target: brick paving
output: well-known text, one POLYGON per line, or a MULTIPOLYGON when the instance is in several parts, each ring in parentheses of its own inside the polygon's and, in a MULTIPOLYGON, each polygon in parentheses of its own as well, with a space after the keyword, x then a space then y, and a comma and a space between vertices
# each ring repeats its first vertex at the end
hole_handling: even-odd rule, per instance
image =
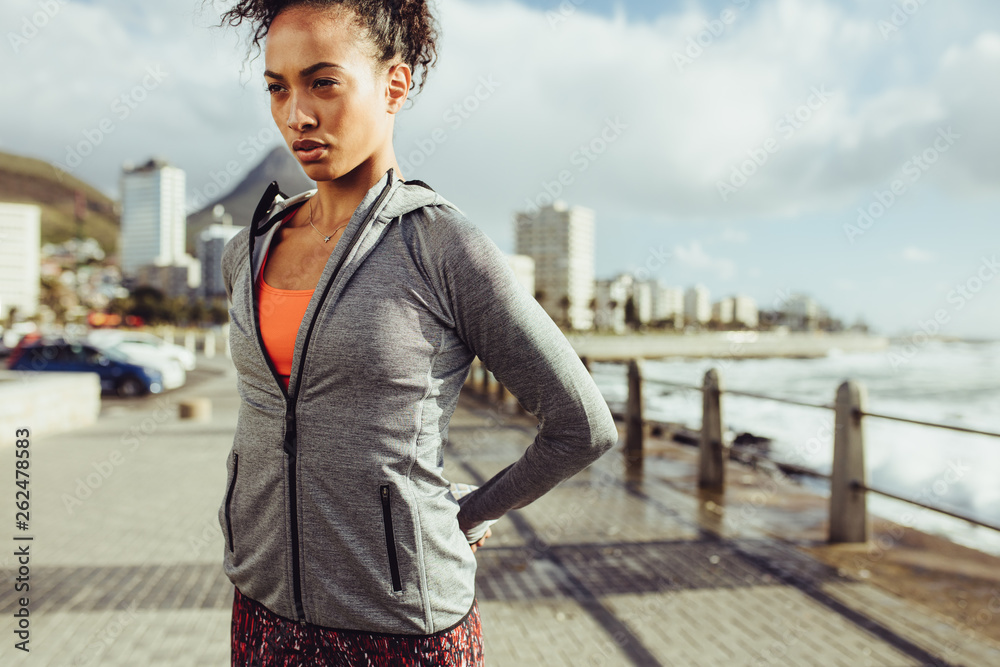
MULTIPOLYGON (((510 512, 494 527, 494 534, 478 552, 478 589, 488 665, 882 665, 1000 665, 1000 647, 867 583, 844 577, 787 543, 767 537, 748 524, 721 536, 701 523, 699 500, 653 478, 626 482, 618 450, 523 509, 510 512)), ((229 627, 233 588, 220 569, 224 543, 215 514, 224 494, 225 464, 238 408, 234 372, 224 359, 202 360, 188 387, 168 395, 135 401, 106 400, 98 425, 37 440, 32 450, 31 654, 13 650, 12 548, 0 557, 5 584, 0 599, 0 665, 229 665, 229 627), (214 403, 211 422, 178 421, 176 403, 184 396, 209 396, 214 403)), ((478 485, 520 456, 536 432, 533 418, 503 414, 465 394, 450 425, 445 459, 448 478, 478 485)), ((8 468, 13 458, 10 447, 0 449, 8 468)))

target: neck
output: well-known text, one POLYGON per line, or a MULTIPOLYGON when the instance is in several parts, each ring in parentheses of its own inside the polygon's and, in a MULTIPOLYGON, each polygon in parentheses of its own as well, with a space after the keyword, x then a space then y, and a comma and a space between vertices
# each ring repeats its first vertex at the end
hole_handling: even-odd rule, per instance
POLYGON ((313 196, 315 211, 313 222, 322 230, 332 229, 348 221, 374 185, 381 181, 390 167, 394 170, 395 175, 399 179, 399 168, 394 156, 391 152, 380 160, 372 159, 364 162, 350 172, 336 179, 317 182, 317 193, 313 196))

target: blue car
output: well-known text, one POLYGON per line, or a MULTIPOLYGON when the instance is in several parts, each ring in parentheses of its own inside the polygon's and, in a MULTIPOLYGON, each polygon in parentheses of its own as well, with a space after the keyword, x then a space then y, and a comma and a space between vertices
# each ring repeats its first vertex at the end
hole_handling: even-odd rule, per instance
POLYGON ((39 341, 15 349, 8 360, 8 368, 12 370, 34 371, 85 372, 97 373, 100 377, 102 392, 116 393, 120 397, 132 397, 151 393, 156 394, 163 392, 163 381, 161 371, 136 364, 123 354, 113 349, 100 348, 87 343, 68 341, 49 342, 39 341))

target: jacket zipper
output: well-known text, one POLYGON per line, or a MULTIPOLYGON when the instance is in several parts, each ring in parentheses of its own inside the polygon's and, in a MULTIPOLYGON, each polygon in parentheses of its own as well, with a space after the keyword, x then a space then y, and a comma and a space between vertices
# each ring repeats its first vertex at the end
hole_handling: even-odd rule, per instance
POLYGON ((235 487, 238 470, 238 453, 233 452, 233 478, 226 497, 225 515, 229 542, 229 551, 234 554, 234 543, 232 530, 231 511, 231 502, 235 487))
POLYGON ((397 592, 402 590, 401 582, 394 537, 390 507, 390 489, 389 485, 381 485, 380 488, 384 528, 392 582, 393 590, 397 592))
MULTIPOLYGON (((295 467, 297 447, 295 410, 298 391, 295 396, 291 396, 281 380, 264 344, 259 324, 259 316, 255 288, 256 276, 252 275, 254 270, 251 249, 250 266, 251 301, 253 305, 253 318, 259 347, 275 380, 286 399, 286 428, 283 449, 287 453, 290 505, 290 527, 292 538, 293 593, 296 617, 300 624, 306 625, 301 589, 299 558, 297 496, 295 467)), ((360 233, 376 214, 392 187, 392 174, 390 174, 387 184, 362 223, 350 246, 346 248, 330 278, 324 286, 319 301, 308 326, 296 377, 296 389, 300 387, 306 352, 319 311, 343 263, 360 237, 360 233)))

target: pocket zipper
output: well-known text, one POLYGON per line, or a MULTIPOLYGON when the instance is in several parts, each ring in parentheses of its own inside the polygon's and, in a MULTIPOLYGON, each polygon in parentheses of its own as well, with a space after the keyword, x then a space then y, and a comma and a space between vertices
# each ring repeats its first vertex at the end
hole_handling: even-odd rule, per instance
POLYGON ((390 489, 389 485, 380 485, 380 492, 386 543, 392 580, 393 590, 397 592, 402 590, 402 588, 392 525, 392 521, 390 509, 390 489))
POLYGON ((226 496, 225 516, 226 520, 230 552, 234 554, 234 546, 232 530, 231 513, 231 503, 233 494, 235 487, 238 470, 238 453, 233 452, 233 478, 226 496))

